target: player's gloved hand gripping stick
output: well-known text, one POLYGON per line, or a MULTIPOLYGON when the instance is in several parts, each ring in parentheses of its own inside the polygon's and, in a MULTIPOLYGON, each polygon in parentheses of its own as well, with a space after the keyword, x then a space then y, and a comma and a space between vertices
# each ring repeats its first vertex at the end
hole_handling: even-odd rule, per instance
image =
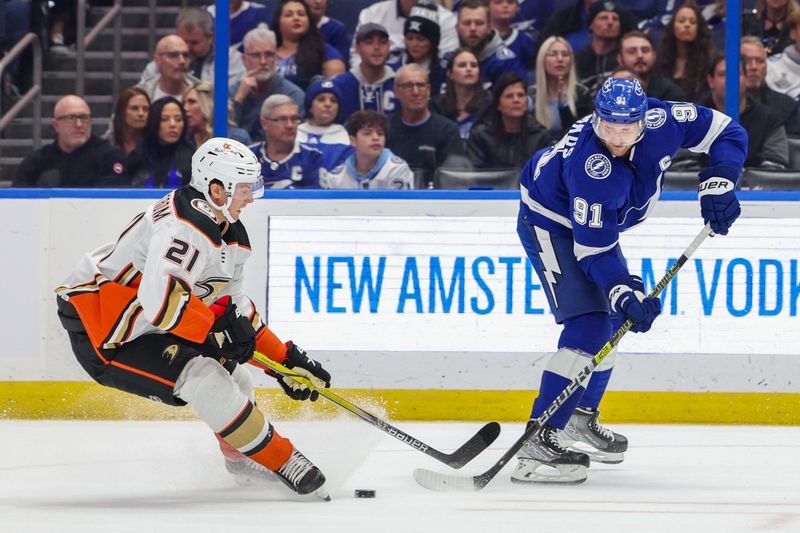
MULTIPOLYGON (((415 480, 424 487, 436 491, 478 491, 485 487, 519 451, 527 440, 540 431, 550 418, 581 385, 627 332, 635 325, 629 317, 601 349, 567 386, 544 412, 544 413, 527 426, 525 432, 495 464, 485 472, 476 476, 463 476, 443 474, 425 469, 417 469, 414 473, 415 480)), ((648 297, 655 297, 659 295, 705 239, 712 233, 711 227, 708 223, 650 293, 648 297)))
POLYGON ((426 454, 453 468, 459 468, 466 464, 490 445, 499 436, 500 426, 496 421, 487 424, 476 434, 458 449, 452 453, 447 454, 435 449, 423 442, 359 407, 324 386, 320 386, 321 380, 310 378, 306 372, 299 372, 297 368, 291 369, 270 359, 259 352, 255 352, 250 363, 283 377, 281 384, 284 389, 300 390, 304 389, 323 397, 338 406, 346 410, 384 432, 419 451, 426 454))

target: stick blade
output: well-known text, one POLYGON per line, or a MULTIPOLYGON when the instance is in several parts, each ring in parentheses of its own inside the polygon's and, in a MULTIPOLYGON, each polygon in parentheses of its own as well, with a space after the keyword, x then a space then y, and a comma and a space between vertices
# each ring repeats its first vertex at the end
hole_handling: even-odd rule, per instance
POLYGON ((449 456, 449 458, 446 463, 451 467, 456 469, 461 468, 490 446, 498 437, 501 431, 501 427, 499 423, 495 422, 491 422, 482 427, 475 435, 449 456))
POLYGON ((465 476, 455 476, 444 474, 421 468, 414 469, 414 478, 418 484, 427 489, 439 492, 472 492, 480 490, 476 485, 473 477, 465 476))

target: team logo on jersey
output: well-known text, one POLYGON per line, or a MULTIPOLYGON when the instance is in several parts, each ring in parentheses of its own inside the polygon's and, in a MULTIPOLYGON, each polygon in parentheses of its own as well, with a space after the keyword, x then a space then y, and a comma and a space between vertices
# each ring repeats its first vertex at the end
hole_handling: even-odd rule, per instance
POLYGON ((204 214, 216 222, 216 217, 214 212, 212 208, 208 204, 205 200, 197 198, 191 201, 191 204, 195 209, 204 214))
POLYGON ((178 354, 180 349, 179 345, 175 344, 171 344, 164 348, 162 355, 164 358, 169 360, 169 364, 172 364, 175 360, 178 354))
POLYGON ((516 54, 510 49, 502 45, 497 51, 495 55, 498 59, 505 60, 516 58, 516 54))
POLYGON ((605 155, 601 154, 593 154, 587 158, 585 165, 585 171, 590 177, 598 180, 607 178, 611 172, 611 163, 605 155))
POLYGON ((659 128, 664 125, 667 119, 667 115, 665 110, 660 108, 653 108, 655 109, 648 110, 646 114, 645 123, 646 127, 650 129, 655 129, 659 128))
POLYGON ((122 174, 123 170, 123 165, 121 162, 117 162, 113 165, 112 169, 115 174, 122 174))

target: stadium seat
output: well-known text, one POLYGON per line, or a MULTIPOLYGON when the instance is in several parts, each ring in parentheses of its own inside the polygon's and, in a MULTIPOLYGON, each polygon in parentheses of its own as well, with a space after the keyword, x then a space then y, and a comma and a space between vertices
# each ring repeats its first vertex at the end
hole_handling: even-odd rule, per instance
POLYGON ((747 169, 744 174, 741 181, 741 188, 753 190, 800 190, 800 175, 797 171, 775 170, 747 169))
POLYGON ((699 184, 698 171, 692 170, 678 170, 674 171, 670 170, 665 174, 662 187, 663 190, 696 190, 699 184))
POLYGON ((788 137, 789 153, 789 169, 796 170, 800 171, 800 138, 788 137))
POLYGON ((492 169, 476 170, 439 167, 434 173, 434 188, 439 189, 518 189, 520 170, 515 168, 509 169, 492 169))

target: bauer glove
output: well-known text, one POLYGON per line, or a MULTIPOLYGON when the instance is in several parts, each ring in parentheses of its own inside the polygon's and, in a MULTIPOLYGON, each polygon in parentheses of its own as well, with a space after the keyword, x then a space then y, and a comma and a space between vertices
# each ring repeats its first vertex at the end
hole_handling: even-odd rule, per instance
POLYGON ((698 192, 698 196, 701 206, 701 214, 706 224, 710 224, 711 229, 715 234, 726 235, 730 227, 741 214, 741 208, 735 193, 735 181, 738 177, 738 172, 729 167, 719 166, 705 169, 699 173, 700 182, 698 192))
POLYGON ((618 313, 626 319, 630 319, 634 324, 631 328, 631 331, 639 333, 647 332, 651 327, 654 320, 661 312, 661 302, 659 298, 645 296, 643 292, 643 284, 641 278, 634 276, 629 276, 612 284, 608 292, 609 299, 612 311, 618 313))
POLYGON ((231 302, 227 306, 222 314, 217 317, 209 333, 209 338, 205 345, 215 353, 209 354, 218 358, 222 357, 240 364, 245 362, 251 358, 254 352, 256 345, 255 337, 256 333, 251 321, 240 313, 236 305, 231 302))
MULTIPOLYGON (((287 358, 282 364, 291 369, 296 373, 308 379, 318 388, 330 388, 331 375, 322 367, 320 363, 309 358, 305 351, 296 346, 291 340, 286 343, 286 350, 287 358)), ((300 382, 295 380, 290 377, 278 376, 278 382, 289 397, 296 400, 307 400, 316 401, 319 396, 318 391, 311 389, 300 382)))

